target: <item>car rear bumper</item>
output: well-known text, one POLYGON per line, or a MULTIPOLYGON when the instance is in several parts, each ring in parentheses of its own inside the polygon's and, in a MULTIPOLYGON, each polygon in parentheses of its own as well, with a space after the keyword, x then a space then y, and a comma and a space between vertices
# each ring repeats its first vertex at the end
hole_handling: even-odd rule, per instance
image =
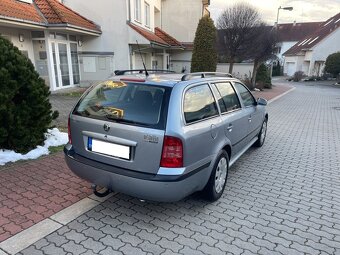
POLYGON ((71 171, 81 178, 100 186, 106 187, 112 190, 136 197, 141 199, 164 202, 172 202, 180 200, 196 191, 203 189, 210 175, 210 163, 203 166, 190 174, 178 176, 162 175, 156 175, 140 173, 125 169, 118 168, 88 159, 76 154, 72 149, 72 147, 67 145, 64 149, 65 157, 66 162, 71 171))

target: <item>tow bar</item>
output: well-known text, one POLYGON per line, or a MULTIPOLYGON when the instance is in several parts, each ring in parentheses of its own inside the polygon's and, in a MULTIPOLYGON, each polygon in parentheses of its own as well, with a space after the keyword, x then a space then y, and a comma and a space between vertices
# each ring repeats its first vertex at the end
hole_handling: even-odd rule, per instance
POLYGON ((98 191, 97 190, 97 185, 93 184, 92 183, 91 187, 93 191, 94 194, 98 197, 104 197, 108 195, 111 191, 112 190, 107 189, 103 192, 102 193, 98 191))

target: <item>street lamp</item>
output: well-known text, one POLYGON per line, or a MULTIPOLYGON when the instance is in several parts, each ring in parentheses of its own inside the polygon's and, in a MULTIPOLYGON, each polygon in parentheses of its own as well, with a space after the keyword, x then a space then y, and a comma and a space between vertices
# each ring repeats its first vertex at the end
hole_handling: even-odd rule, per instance
POLYGON ((293 7, 281 7, 281 5, 278 9, 277 14, 277 20, 276 23, 278 27, 278 25, 279 13, 280 9, 291 11, 293 10, 293 7))

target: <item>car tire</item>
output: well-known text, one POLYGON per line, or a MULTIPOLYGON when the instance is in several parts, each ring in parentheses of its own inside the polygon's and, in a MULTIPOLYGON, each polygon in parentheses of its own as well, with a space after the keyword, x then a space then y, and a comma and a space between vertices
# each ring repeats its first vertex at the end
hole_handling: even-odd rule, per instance
POLYGON ((267 129, 268 120, 266 117, 261 127, 261 129, 258 135, 258 139, 257 140, 254 144, 255 147, 262 147, 262 146, 264 143, 266 137, 267 129))
POLYGON ((226 151, 221 151, 214 165, 212 172, 208 181, 208 182, 203 190, 203 195, 207 200, 211 201, 215 201, 219 199, 222 195, 226 185, 228 175, 229 163, 229 159, 228 155, 226 151))

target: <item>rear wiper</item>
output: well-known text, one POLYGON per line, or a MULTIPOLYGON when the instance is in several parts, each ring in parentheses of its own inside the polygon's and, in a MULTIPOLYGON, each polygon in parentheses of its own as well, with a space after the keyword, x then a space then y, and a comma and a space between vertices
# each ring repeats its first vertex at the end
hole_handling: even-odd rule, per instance
POLYGON ((118 123, 128 123, 137 125, 141 125, 145 126, 146 124, 138 122, 132 120, 124 119, 118 117, 114 115, 105 115, 105 116, 108 120, 112 120, 118 123))

